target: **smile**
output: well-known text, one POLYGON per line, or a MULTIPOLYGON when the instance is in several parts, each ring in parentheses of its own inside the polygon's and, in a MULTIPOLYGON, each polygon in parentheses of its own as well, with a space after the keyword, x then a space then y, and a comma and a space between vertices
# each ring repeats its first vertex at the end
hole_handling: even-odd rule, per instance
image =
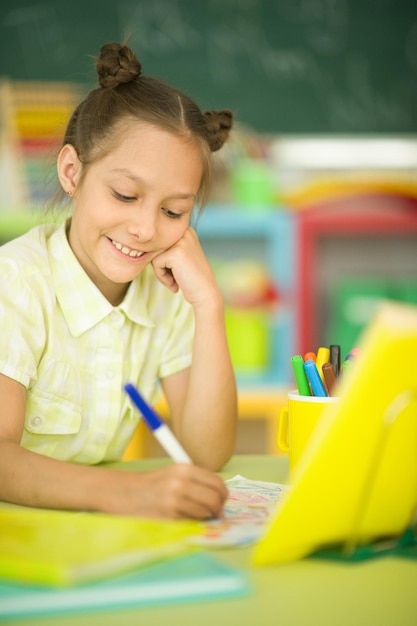
POLYGON ((111 242, 116 249, 126 256, 133 258, 136 258, 141 256, 145 253, 144 252, 129 248, 129 247, 118 242, 114 240, 111 240, 111 242))

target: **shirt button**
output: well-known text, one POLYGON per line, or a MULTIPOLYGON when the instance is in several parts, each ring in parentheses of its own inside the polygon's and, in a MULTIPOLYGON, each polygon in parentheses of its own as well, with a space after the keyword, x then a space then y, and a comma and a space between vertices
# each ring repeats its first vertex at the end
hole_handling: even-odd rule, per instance
POLYGON ((43 421, 42 417, 38 416, 34 416, 30 418, 30 424, 33 428, 38 429, 42 426, 43 422, 43 421))

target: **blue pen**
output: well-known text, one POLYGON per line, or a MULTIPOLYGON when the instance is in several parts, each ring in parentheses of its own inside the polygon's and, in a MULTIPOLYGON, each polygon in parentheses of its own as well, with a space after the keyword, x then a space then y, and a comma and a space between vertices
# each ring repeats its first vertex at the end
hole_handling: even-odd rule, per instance
POLYGON ((147 403, 142 397, 136 387, 132 383, 127 383, 123 388, 129 396, 132 402, 142 415, 147 425, 150 429, 155 437, 174 462, 181 463, 192 463, 192 461, 180 444, 172 432, 159 416, 147 403))
POLYGON ((304 364, 304 368, 314 396, 323 397, 327 397, 327 393, 318 371, 316 364, 313 360, 307 360, 304 364))

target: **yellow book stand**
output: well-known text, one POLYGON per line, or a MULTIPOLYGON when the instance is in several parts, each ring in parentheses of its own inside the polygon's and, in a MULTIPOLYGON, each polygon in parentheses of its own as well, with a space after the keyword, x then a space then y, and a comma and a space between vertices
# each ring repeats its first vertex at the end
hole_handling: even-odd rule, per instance
POLYGON ((323 415, 304 454, 293 474, 291 482, 292 488, 274 513, 264 536, 254 549, 252 557, 254 564, 261 565, 286 562, 302 558, 319 550, 340 546, 345 553, 351 552, 357 547, 376 540, 401 536, 412 523, 417 504, 417 306, 385 301, 360 340, 361 355, 339 384, 340 403, 330 405, 323 415))

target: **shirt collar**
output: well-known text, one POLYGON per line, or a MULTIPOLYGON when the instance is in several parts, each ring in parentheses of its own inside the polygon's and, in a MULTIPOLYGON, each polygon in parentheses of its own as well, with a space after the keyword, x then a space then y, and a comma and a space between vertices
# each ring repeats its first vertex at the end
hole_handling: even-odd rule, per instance
POLYGON ((123 301, 118 307, 114 307, 103 295, 87 275, 75 256, 69 244, 66 234, 67 221, 54 232, 49 241, 49 254, 52 277, 57 298, 70 331, 73 336, 79 336, 103 320, 115 310, 121 310, 131 320, 140 325, 152 327, 153 323, 149 316, 146 304, 146 288, 144 294, 143 282, 149 274, 149 270, 153 271, 151 267, 147 267, 131 284, 123 301))

